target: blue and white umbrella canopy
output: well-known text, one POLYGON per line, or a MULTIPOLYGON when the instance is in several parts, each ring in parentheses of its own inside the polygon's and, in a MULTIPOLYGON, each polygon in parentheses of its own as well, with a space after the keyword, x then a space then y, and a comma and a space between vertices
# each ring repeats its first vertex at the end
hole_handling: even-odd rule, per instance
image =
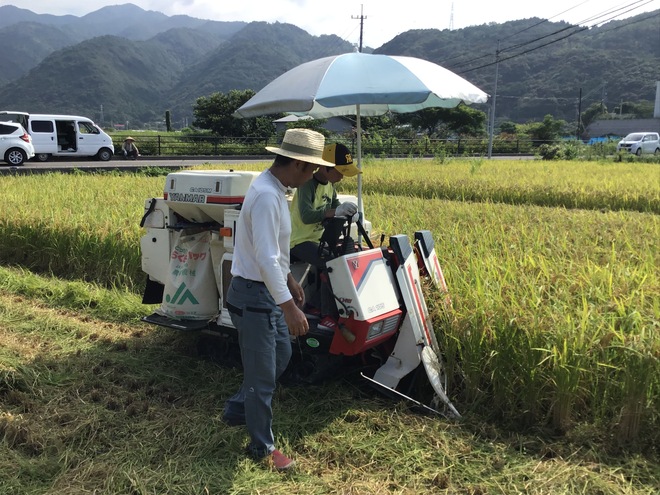
POLYGON ((470 82, 441 66, 419 58, 358 53, 349 53, 315 60, 297 66, 275 79, 237 110, 236 114, 243 117, 252 117, 283 112, 320 118, 344 115, 376 116, 389 112, 407 113, 433 107, 451 108, 461 103, 485 103, 489 96, 470 82))
MULTIPOLYGON (((306 115, 316 118, 327 118, 335 116, 356 115, 357 153, 357 167, 362 169, 360 116, 378 116, 388 112, 408 113, 432 107, 452 108, 461 103, 485 103, 489 96, 473 84, 442 66, 418 58, 353 52, 319 59, 304 63, 290 70, 269 83, 236 111, 235 116, 248 118, 278 113, 289 113, 300 116, 306 115)), ((358 208, 363 214, 362 195, 362 174, 357 176, 358 188, 358 208)))

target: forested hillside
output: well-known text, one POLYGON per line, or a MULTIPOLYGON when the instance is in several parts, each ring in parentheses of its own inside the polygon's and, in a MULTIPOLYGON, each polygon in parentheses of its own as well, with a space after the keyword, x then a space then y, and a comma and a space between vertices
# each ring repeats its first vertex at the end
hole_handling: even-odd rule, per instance
POLYGON ((0 86, 17 79, 24 75, 49 55, 62 48, 76 44, 78 40, 70 34, 55 27, 32 22, 22 22, 0 29, 0 46, 5 47, 0 52, 0 86), (21 42, 28 39, 28 42, 21 42))
MULTIPOLYGON (((238 89, 258 90, 288 69, 309 60, 353 50, 355 45, 334 35, 316 37, 289 23, 243 23, 208 21, 182 16, 170 17, 129 4, 104 8, 82 17, 41 15, 10 6, 0 7, 0 40, 6 48, 0 56, 0 109, 85 114, 107 126, 128 121, 137 126, 162 119, 166 110, 170 110, 175 127, 192 121, 192 109, 197 97, 238 89), (116 22, 119 17, 133 19, 132 23, 116 22)), ((651 105, 655 97, 656 80, 660 79, 660 10, 621 21, 613 21, 590 29, 538 19, 530 19, 451 30, 410 30, 373 50, 377 53, 407 55, 434 61, 463 76, 491 95, 495 92, 495 75, 497 66, 497 121, 510 120, 516 122, 539 121, 547 114, 569 121, 575 120, 578 109, 602 102, 610 113, 626 102, 651 105)), ((378 27, 367 24, 366 29, 378 27)))
POLYGON ((563 23, 551 23, 537 18, 473 27, 460 30, 413 30, 400 35, 378 49, 377 53, 408 55, 428 59, 459 73, 490 94, 494 92, 496 51, 499 64, 497 116, 520 122, 542 119, 545 114, 551 114, 557 118, 572 120, 576 117, 580 93, 582 89, 582 110, 594 102, 602 101, 610 111, 622 102, 654 101, 656 81, 660 79, 660 11, 621 21, 614 21, 589 30, 563 23))

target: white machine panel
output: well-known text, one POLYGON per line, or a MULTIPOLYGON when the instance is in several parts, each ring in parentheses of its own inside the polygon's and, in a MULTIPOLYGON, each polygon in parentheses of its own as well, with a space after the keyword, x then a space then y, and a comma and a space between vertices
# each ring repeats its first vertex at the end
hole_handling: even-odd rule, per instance
POLYGON ((170 208, 185 219, 197 223, 214 222, 223 223, 224 209, 242 203, 252 181, 258 176, 260 172, 222 170, 200 170, 196 171, 185 171, 168 174, 164 191, 164 198, 170 208))
POLYGON ((154 198, 145 201, 143 221, 141 225, 147 230, 140 240, 142 270, 148 274, 150 279, 164 284, 168 276, 169 262, 173 244, 174 232, 166 228, 170 221, 170 210, 164 200, 159 198, 154 198))
POLYGON ((140 242, 142 257, 141 256, 142 270, 149 275, 150 279, 158 282, 164 285, 168 277, 169 269, 169 263, 172 250, 173 238, 173 232, 167 229, 148 228, 146 234, 140 238, 140 242))
POLYGON ((235 238, 236 226, 240 212, 239 210, 233 209, 225 209, 223 223, 224 227, 230 229, 230 235, 226 235, 223 237, 224 247, 227 251, 233 252, 233 250, 235 243, 235 238))
MULTIPOLYGON (((379 316, 399 308, 393 276, 390 269, 387 265, 379 248, 347 254, 327 262, 329 276, 332 289, 335 295, 349 310, 354 312, 355 320, 362 321, 379 316)), ((339 302, 337 306, 341 311, 344 307, 339 302)))

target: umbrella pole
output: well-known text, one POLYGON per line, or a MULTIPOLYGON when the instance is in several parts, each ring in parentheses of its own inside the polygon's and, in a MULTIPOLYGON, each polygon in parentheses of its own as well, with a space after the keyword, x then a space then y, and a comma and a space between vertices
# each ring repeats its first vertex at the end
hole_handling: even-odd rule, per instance
MULTIPOLYGON (((356 104, 356 121, 357 143, 357 166, 360 171, 362 168, 362 161, 361 138, 361 129, 360 108, 360 104, 356 104)), ((364 213, 362 201, 362 174, 358 174, 357 178, 358 210, 360 213, 360 220, 362 221, 364 218, 364 213)))
MULTIPOLYGON (((356 104, 356 121, 357 143, 357 157, 358 169, 362 170, 361 124, 360 113, 360 104, 356 104)), ((364 220, 364 211, 362 197, 362 174, 358 174, 357 179, 357 192, 359 219, 362 224, 364 220)), ((360 236, 358 236, 358 246, 362 246, 362 241, 360 236)))

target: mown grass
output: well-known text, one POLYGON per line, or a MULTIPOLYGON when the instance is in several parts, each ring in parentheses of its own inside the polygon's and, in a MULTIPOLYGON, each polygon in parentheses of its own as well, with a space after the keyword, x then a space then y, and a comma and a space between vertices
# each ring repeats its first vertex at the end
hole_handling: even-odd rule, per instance
MULTIPOLYGON (((428 291, 428 299, 451 374, 450 395, 468 420, 459 426, 418 418, 341 385, 329 385, 313 393, 337 393, 338 410, 324 403, 327 414, 342 417, 344 410, 366 408, 355 430, 341 422, 337 428, 293 434, 288 423, 277 425, 285 445, 303 456, 304 462, 322 480, 318 485, 299 478, 285 487, 293 493, 331 493, 333 483, 339 493, 647 493, 646 480, 658 474, 660 355, 660 290, 657 243, 660 225, 656 209, 660 187, 657 165, 628 164, 454 161, 372 161, 365 164, 365 210, 376 234, 409 233, 422 228, 432 230, 454 304, 450 313, 444 310, 438 295, 428 291), (478 203, 443 199, 471 186, 478 203), (364 423, 381 421, 386 425, 364 437, 364 423), (403 457, 402 472, 382 471, 383 464, 395 465, 403 457), (494 451, 499 469, 477 468, 472 464, 487 465, 494 451), (579 199, 562 206, 562 195, 571 193, 579 199), (381 455, 378 442, 398 445, 381 455), (347 451, 337 457, 327 458, 336 448, 347 451), (423 432, 430 432, 435 442, 431 445, 423 432), (592 463, 599 473, 583 470, 592 463), (349 474, 339 468, 351 465, 349 474)), ((163 177, 104 175, 0 177, 0 261, 28 269, 0 268, 0 287, 9 301, 22 296, 30 307, 40 303, 52 308, 65 308, 63 319, 109 328, 106 339, 134 342, 126 325, 156 339, 154 359, 164 351, 170 367, 199 365, 193 337, 142 327, 139 294, 143 280, 139 255, 140 219, 145 198, 162 195, 163 177), (47 280, 31 272, 55 275, 47 280)), ((186 479, 179 493, 202 493, 205 485, 216 493, 250 493, 277 480, 237 454, 238 445, 229 445, 231 484, 205 481, 225 450, 206 445, 214 433, 203 429, 199 437, 185 439, 187 447, 168 456, 163 476, 151 463, 150 443, 133 431, 138 457, 113 457, 103 475, 92 469, 105 464, 83 464, 85 487, 71 493, 85 493, 95 475, 106 493, 175 492, 176 478, 186 479), (175 458, 200 468, 189 477, 175 458), (206 455, 202 459, 190 454, 198 445, 206 455), (139 466, 137 474, 126 467, 139 466)), ((7 401, 37 356, 25 350, 0 353, 8 371, 0 385, 0 404, 8 404, 13 418, 22 406, 7 401)), ((287 389, 281 405, 291 415, 298 409, 317 411, 302 391, 287 389)), ((14 322, 26 319, 33 336, 52 323, 27 315, 10 315, 4 324, 7 341, 13 340, 14 322)), ((228 389, 216 388, 216 408, 235 385, 236 375, 218 369, 222 380, 232 382, 228 389)), ((144 371, 160 384, 168 381, 158 365, 145 360, 144 371)), ((67 343, 56 343, 64 354, 84 355, 77 338, 67 343)), ((46 389, 51 375, 39 368, 38 376, 25 378, 46 389)), ((197 417, 197 410, 182 413, 222 429, 216 418, 197 417)), ((69 439, 52 455, 71 458, 69 439)), ((354 192, 355 178, 341 183, 341 190, 354 192)), ((62 475, 69 483, 77 472, 69 466, 62 475)), ((135 373, 124 366, 116 374, 129 378, 135 373)), ((5 435, 11 457, 18 444, 5 435)), ((121 412, 127 398, 108 409, 121 412)), ((112 346, 92 347, 100 352, 114 352, 112 346)), ((236 167, 262 170, 268 164, 236 167)), ((106 455, 110 440, 99 449, 106 455)), ((139 358, 148 358, 140 345, 139 358)), ((77 387, 75 379, 63 387, 77 387)))
MULTIPOLYGON (((551 494, 595 493, 604 494, 655 494, 658 467, 651 459, 636 454, 613 456, 600 449, 588 425, 558 439, 543 435, 507 431, 472 415, 460 424, 413 413, 402 404, 394 405, 352 381, 334 382, 313 388, 280 388, 275 399, 275 426, 278 444, 298 460, 296 472, 284 475, 270 471, 241 454, 247 437, 244 429, 228 427, 220 420, 222 402, 239 385, 240 373, 203 357, 204 343, 195 337, 140 324, 128 314, 118 319, 110 305, 94 310, 83 301, 116 297, 94 286, 76 285, 78 311, 50 307, 39 300, 11 294, 13 286, 22 286, 23 272, 2 268, 3 288, 0 292, 0 493, 43 494, 205 494, 297 493, 334 494, 500 493, 551 494)), ((31 287, 55 285, 55 292, 67 292, 68 282, 32 276, 31 287)))

